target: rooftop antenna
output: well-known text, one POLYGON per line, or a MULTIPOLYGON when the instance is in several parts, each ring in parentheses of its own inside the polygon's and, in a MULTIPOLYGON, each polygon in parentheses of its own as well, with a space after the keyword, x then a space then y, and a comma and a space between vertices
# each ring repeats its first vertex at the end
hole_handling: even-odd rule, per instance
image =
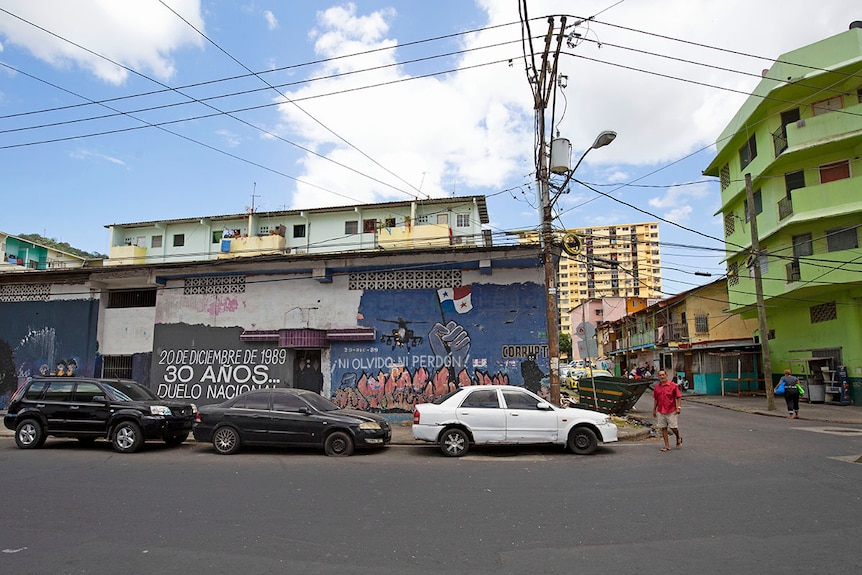
POLYGON ((251 195, 252 202, 250 207, 248 206, 245 207, 247 212, 250 213, 254 213, 255 209, 255 199, 256 197, 260 197, 260 195, 255 194, 256 190, 256 182, 253 182, 253 192, 251 195))

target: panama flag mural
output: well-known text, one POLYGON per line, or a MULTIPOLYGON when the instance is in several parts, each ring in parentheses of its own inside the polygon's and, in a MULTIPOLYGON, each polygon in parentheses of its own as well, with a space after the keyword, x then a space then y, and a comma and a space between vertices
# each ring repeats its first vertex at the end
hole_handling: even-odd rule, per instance
POLYGON ((471 293, 470 285, 461 287, 437 289, 438 295, 443 312, 456 312, 460 314, 466 313, 472 310, 471 293))

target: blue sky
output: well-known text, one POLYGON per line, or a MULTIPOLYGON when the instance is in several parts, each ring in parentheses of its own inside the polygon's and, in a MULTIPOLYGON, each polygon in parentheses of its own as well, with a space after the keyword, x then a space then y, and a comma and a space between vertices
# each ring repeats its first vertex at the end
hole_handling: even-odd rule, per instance
MULTIPOLYGON (((533 228, 539 224, 534 176, 534 118, 522 47, 517 0, 355 1, 347 2, 164 0, 4 0, 0 5, 0 193, 6 205, 0 217, 0 230, 11 234, 40 233, 88 251, 107 253, 109 224, 240 213, 253 203, 256 210, 293 209, 451 195, 487 195, 493 233, 533 228)), ((718 186, 700 173, 714 156, 714 142, 760 76, 780 54, 840 32, 861 15, 857 0, 830 0, 813 10, 806 0, 609 0, 527 1, 533 37, 546 33, 548 15, 567 14, 572 46, 563 45, 558 72, 567 76, 567 86, 557 91, 553 130, 572 141, 575 160, 603 129, 619 132, 613 145, 589 152, 576 177, 611 197, 574 184, 559 200, 557 225, 573 227, 667 219, 660 224, 665 293, 673 294, 709 280, 692 272, 720 273, 721 221, 712 215, 720 206, 718 186)))

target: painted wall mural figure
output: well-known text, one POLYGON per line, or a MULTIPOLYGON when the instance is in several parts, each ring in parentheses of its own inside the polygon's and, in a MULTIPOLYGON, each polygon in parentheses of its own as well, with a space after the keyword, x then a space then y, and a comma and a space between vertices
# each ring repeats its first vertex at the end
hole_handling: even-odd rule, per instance
POLYGON ((529 354, 528 359, 522 362, 520 366, 520 370, 524 381, 524 387, 530 391, 538 394, 541 390, 541 381, 546 375, 538 366, 535 360, 536 358, 535 354, 529 354))
POLYGON ((363 294, 357 316, 360 324, 379 329, 378 345, 369 343, 334 345, 330 348, 331 399, 341 407, 388 412, 410 412, 416 403, 429 402, 463 385, 501 384, 524 385, 542 395, 544 373, 540 361, 548 361, 546 352, 540 360, 537 351, 545 346, 544 315, 529 313, 512 315, 512 309, 531 310, 542 305, 542 286, 538 284, 504 285, 490 284, 474 284, 455 288, 427 289, 369 290, 363 294), (431 327, 421 336, 415 326, 426 324, 431 327), (362 322, 365 317, 377 318, 367 324, 362 322), (533 366, 520 367, 529 360, 533 366), (399 335, 403 343, 398 345, 399 335))

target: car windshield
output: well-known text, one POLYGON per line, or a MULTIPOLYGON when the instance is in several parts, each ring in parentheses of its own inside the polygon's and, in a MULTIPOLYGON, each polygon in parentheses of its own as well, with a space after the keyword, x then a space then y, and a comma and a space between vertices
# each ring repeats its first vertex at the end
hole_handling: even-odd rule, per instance
POLYGON ((120 401, 155 400, 160 398, 148 389, 132 381, 114 380, 116 381, 101 381, 103 386, 113 400, 120 401))
POLYGON ((339 410, 340 408, 335 404, 329 400, 319 395, 312 393, 302 394, 299 396, 315 409, 322 412, 339 410))

